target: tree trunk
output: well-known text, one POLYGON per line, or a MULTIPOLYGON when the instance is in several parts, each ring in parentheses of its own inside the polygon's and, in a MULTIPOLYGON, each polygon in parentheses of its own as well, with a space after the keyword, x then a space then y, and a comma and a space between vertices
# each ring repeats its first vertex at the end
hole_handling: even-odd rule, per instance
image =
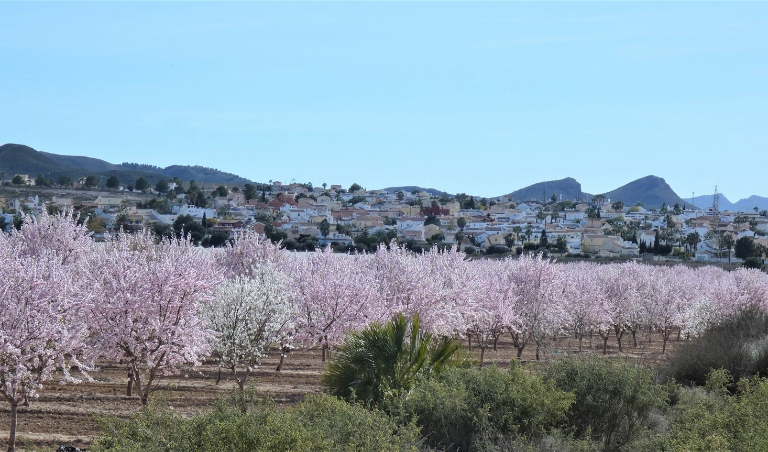
POLYGON ((471 351, 472 349, 472 337, 471 333, 467 333, 468 341, 468 350, 471 351))
POLYGON ((517 355, 516 353, 518 359, 521 359, 523 353, 524 347, 524 346, 517 347, 516 345, 517 353, 517 355))
POLYGON ((15 452, 16 433, 17 427, 17 414, 18 402, 14 401, 11 404, 10 434, 8 440, 8 452, 15 452))
POLYGON ((619 326, 614 326, 614 330, 617 340, 618 348, 620 353, 623 353, 622 342, 622 338, 625 333, 625 330, 618 327, 619 326))
POLYGON ((636 328, 634 328, 631 330, 633 341, 633 347, 636 348, 637 348, 636 328))
POLYGON ((324 343, 322 346, 322 362, 325 363, 326 361, 326 353, 327 347, 324 343))
POLYGON ((126 394, 130 398, 133 394, 133 390, 134 378, 132 370, 129 367, 128 376, 128 382, 126 394))
POLYGON ((217 378, 215 384, 218 386, 221 380, 222 371, 221 366, 218 367, 218 371, 217 378))
POLYGON ((607 335, 603 337, 603 355, 607 355, 607 347, 608 337, 607 335))
POLYGON ((538 362, 540 359, 540 347, 538 343, 537 343, 536 347, 535 358, 538 362))
POLYGON ((279 372, 283 369, 282 368, 284 361, 285 354, 283 353, 281 353, 280 358, 276 371, 279 372))
POLYGON ((485 349, 486 347, 481 345, 480 347, 481 349, 480 358, 480 362, 479 367, 482 367, 484 362, 484 357, 485 349))
POLYGON ((494 335, 493 350, 496 351, 497 351, 497 344, 500 337, 500 334, 496 334, 494 335))
POLYGON ((671 334, 671 328, 664 328, 666 329, 662 330, 663 339, 662 354, 666 354, 666 346, 669 338, 671 334))
POLYGON ((681 334, 682 328, 678 328, 677 337, 677 342, 680 342, 681 338, 681 334))

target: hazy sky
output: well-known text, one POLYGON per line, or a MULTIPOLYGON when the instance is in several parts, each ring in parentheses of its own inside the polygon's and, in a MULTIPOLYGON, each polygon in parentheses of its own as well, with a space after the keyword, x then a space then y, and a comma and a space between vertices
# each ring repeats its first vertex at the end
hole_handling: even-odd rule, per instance
POLYGON ((578 3, 84 3, 11 3, 0 4, 0 142, 22 143, 47 152, 96 157, 115 163, 129 161, 159 165, 194 164, 213 167, 259 181, 276 180, 350 185, 354 181, 369 189, 400 185, 415 185, 495 197, 538 181, 575 177, 585 192, 600 193, 649 174, 661 176, 684 198, 719 190, 733 201, 754 194, 768 197, 768 3, 578 3))

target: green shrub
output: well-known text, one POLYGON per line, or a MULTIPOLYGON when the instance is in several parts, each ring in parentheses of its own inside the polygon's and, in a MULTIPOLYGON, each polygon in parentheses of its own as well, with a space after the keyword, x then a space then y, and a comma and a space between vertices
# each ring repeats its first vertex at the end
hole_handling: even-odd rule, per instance
POLYGON ((577 438, 589 437, 603 443, 605 450, 618 450, 636 438, 648 425, 650 415, 655 411, 665 407, 669 397, 670 387, 656 384, 654 372, 623 361, 611 361, 604 358, 596 357, 587 359, 567 358, 553 362, 544 369, 544 375, 553 381, 557 388, 574 393, 576 398, 568 413, 568 427, 572 429, 577 438))
POLYGON ((451 368, 438 377, 421 383, 416 386, 405 402, 405 412, 415 418, 428 444, 450 450, 509 450, 502 445, 543 435, 563 420, 568 407, 573 403, 573 395, 557 390, 552 384, 526 372, 518 366, 513 366, 508 372, 494 366, 467 369, 451 368))
POLYGON ((487 246, 486 253, 487 255, 496 254, 502 254, 507 253, 511 250, 508 247, 500 245, 492 245, 488 247, 487 246))
POLYGON ((147 452, 193 451, 200 452, 228 451, 232 452, 331 451, 420 451, 421 445, 418 428, 413 425, 398 425, 382 412, 369 410, 357 405, 352 405, 328 396, 309 396, 306 401, 294 408, 278 411, 272 402, 255 402, 251 400, 235 399, 219 403, 213 412, 185 419, 170 410, 154 406, 143 409, 129 421, 107 420, 102 422, 103 436, 97 439, 92 451, 147 452))
POLYGON ((749 257, 744 260, 743 265, 745 268, 756 269, 762 269, 764 265, 763 266, 763 262, 762 258, 756 257, 749 257))
POLYGON ((674 353, 664 371, 665 379, 673 378, 683 384, 704 385, 710 372, 714 369, 726 369, 732 376, 736 382, 743 378, 763 373, 768 369, 768 315, 756 308, 748 308, 711 326, 701 336, 683 345, 674 353))
POLYGON ((346 399, 359 401, 370 407, 388 409, 389 405, 403 394, 409 392, 417 381, 439 372, 450 363, 452 355, 460 348, 454 340, 438 340, 431 334, 421 330, 418 313, 409 321, 401 312, 385 325, 374 323, 360 331, 349 333, 320 379, 326 391, 333 395, 346 399))
POLYGON ((731 452, 762 452, 768 449, 768 380, 762 378, 741 380, 737 386, 737 395, 731 395, 723 389, 729 383, 722 378, 727 372, 713 372, 706 386, 711 390, 705 394, 700 391, 687 391, 681 405, 680 412, 673 425, 670 436, 670 450, 692 452, 726 451, 731 452))

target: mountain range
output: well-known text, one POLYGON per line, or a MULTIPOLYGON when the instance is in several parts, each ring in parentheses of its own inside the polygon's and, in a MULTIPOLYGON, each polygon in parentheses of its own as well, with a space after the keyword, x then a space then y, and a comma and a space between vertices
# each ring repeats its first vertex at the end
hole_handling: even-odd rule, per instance
MULTIPOLYGON (((768 210, 768 198, 755 195, 753 195, 748 198, 743 198, 735 202, 731 202, 724 194, 720 193, 719 196, 718 206, 720 211, 736 211, 753 212, 753 207, 758 207, 758 211, 763 210, 768 210)), ((694 203, 698 206, 705 207, 711 207, 713 203, 714 194, 709 194, 707 195, 701 195, 693 198, 694 203)))
MULTIPOLYGON (((194 180, 200 183, 211 184, 240 185, 253 182, 237 175, 201 166, 174 165, 163 168, 146 164, 132 163, 113 164, 96 158, 80 156, 72 156, 41 152, 23 144, 5 144, 0 147, 0 172, 7 180, 16 174, 26 174, 33 178, 40 174, 54 180, 60 176, 66 176, 73 180, 92 175, 105 179, 114 175, 124 184, 130 184, 140 177, 145 177, 153 184, 162 179, 169 180, 175 177, 185 181, 194 180)), ((636 180, 602 194, 613 201, 622 200, 628 207, 640 202, 647 207, 659 207, 663 203, 669 205, 691 206, 691 200, 679 197, 663 178, 651 175, 636 180)), ((537 183, 492 199, 512 198, 519 201, 534 200, 540 201, 547 200, 554 194, 558 199, 589 200, 594 196, 582 191, 581 184, 574 178, 569 177, 562 179, 537 183)), ((760 210, 768 209, 768 197, 753 196, 731 203, 724 194, 719 194, 719 207, 721 211, 751 211, 755 206, 760 210)), ((386 187, 385 191, 425 191, 435 196, 451 195, 446 192, 432 188, 424 188, 415 186, 386 187)), ((693 199, 694 205, 703 208, 712 206, 713 195, 701 195, 693 199)))
POLYGON ((154 184, 161 179, 169 180, 175 177, 185 181, 194 180, 199 183, 213 184, 240 185, 252 182, 245 178, 211 168, 199 166, 171 165, 165 168, 144 164, 130 163, 113 164, 99 159, 88 157, 63 155, 41 152, 25 145, 17 144, 5 144, 0 147, 0 173, 4 173, 8 179, 16 174, 27 174, 33 179, 39 174, 54 180, 63 175, 73 180, 92 175, 105 179, 114 175, 124 184, 129 185, 142 176, 154 184))

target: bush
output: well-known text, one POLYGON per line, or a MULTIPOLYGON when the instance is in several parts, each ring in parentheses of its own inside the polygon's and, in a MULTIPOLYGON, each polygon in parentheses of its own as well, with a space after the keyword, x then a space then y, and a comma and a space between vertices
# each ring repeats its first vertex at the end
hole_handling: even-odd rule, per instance
POLYGON ((669 387, 655 384, 655 375, 651 370, 639 368, 630 363, 610 361, 604 358, 593 358, 587 359, 565 358, 549 365, 544 371, 544 375, 553 381, 558 389, 575 393, 576 400, 568 412, 568 427, 572 429, 577 438, 589 437, 603 443, 605 450, 617 450, 631 442, 647 427, 650 415, 655 411, 665 407, 669 394, 669 387))
POLYGON ((189 451, 209 452, 219 451, 242 452, 259 451, 372 451, 420 451, 421 443, 417 428, 412 425, 397 425, 382 412, 365 410, 362 406, 351 405, 330 396, 309 396, 306 401, 294 408, 278 411, 272 402, 248 400, 243 398, 220 402, 214 412, 186 419, 168 409, 155 406, 143 409, 129 421, 107 420, 102 422, 104 435, 96 440, 93 452, 106 451, 134 452, 189 451))
POLYGON ((664 372, 665 379, 673 378, 683 384, 704 385, 710 372, 714 369, 726 369, 733 377, 736 383, 743 378, 766 372, 768 368, 768 315, 756 308, 749 308, 709 326, 701 336, 681 346, 671 358, 664 372))
POLYGON ((763 267, 763 261, 761 258, 757 257, 749 257, 744 260, 743 265, 746 268, 755 269, 759 269, 760 271, 763 267))
POLYGON ((415 388, 405 402, 404 410, 407 416, 415 417, 424 437, 430 445, 454 451, 477 450, 510 450, 505 445, 542 435, 562 421, 568 408, 574 401, 573 395, 557 390, 553 385, 514 366, 507 372, 495 366, 467 369, 451 368, 437 378, 422 382, 415 388))
POLYGON ((679 414, 671 430, 669 442, 670 450, 691 451, 702 451, 756 452, 768 450, 768 419, 765 415, 768 411, 768 379, 743 380, 737 385, 738 395, 730 396, 721 386, 731 386, 721 378, 728 375, 726 371, 715 372, 711 374, 707 384, 710 391, 703 396, 700 392, 688 391, 679 414))
POLYGON ((510 249, 505 246, 495 245, 494 245, 487 247, 486 254, 502 254, 506 253, 510 251, 510 249))
POLYGON ((465 246, 464 249, 464 253, 466 253, 468 255, 472 255, 476 252, 476 248, 472 246, 465 246))

